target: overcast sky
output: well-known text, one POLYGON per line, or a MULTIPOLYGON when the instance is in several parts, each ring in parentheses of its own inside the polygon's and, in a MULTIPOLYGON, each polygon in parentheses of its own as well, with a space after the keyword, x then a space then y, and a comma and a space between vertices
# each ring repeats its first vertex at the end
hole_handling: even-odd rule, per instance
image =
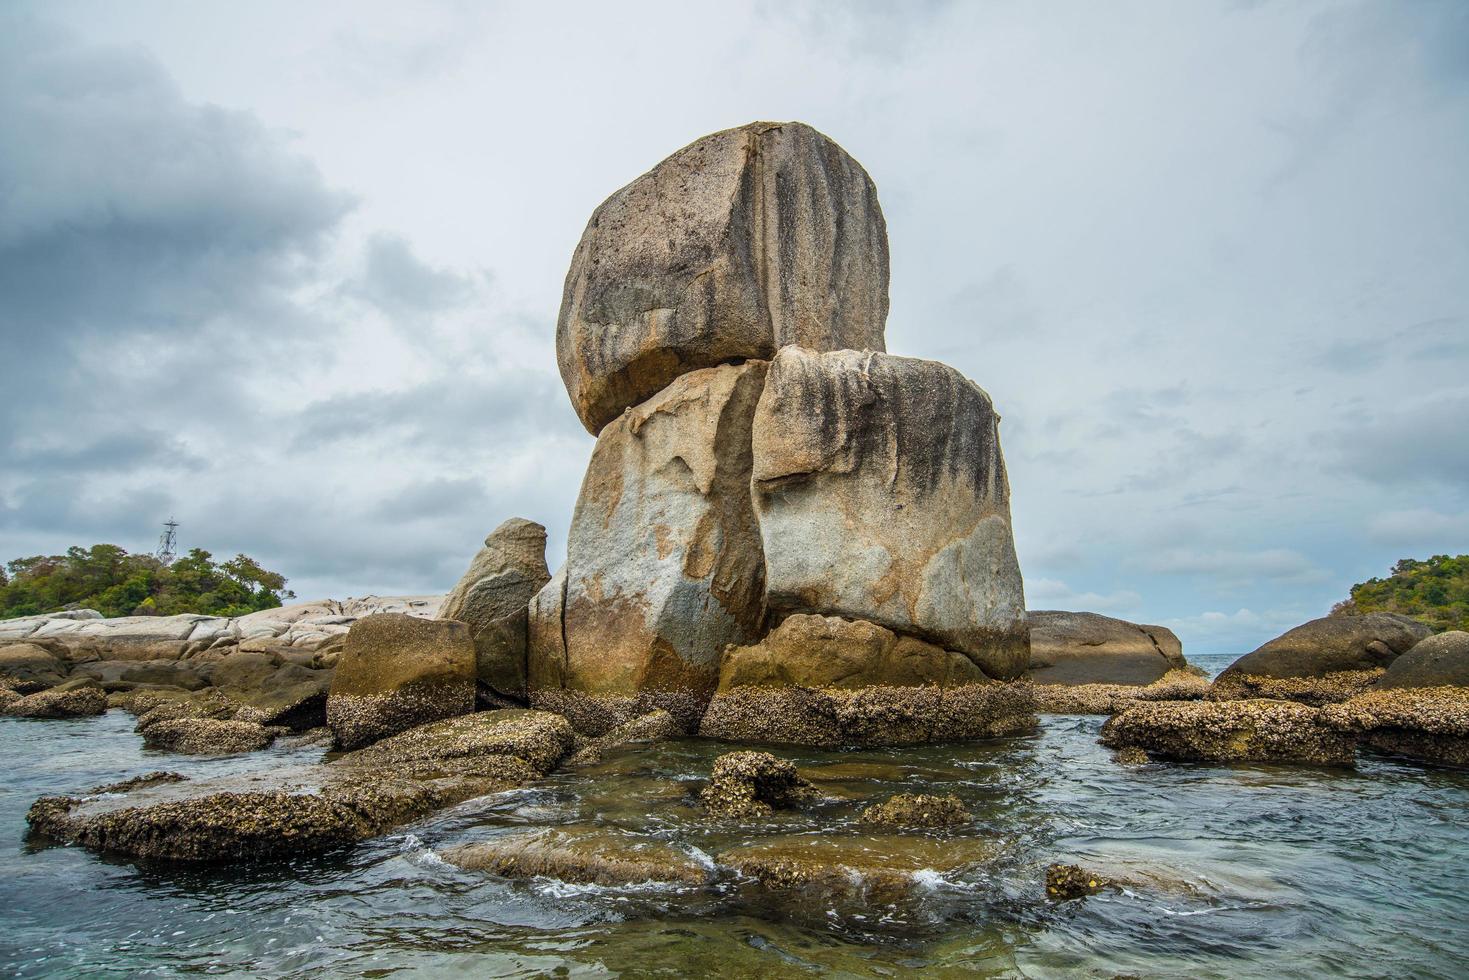
POLYGON ((1191 652, 1238 652, 1327 609, 1353 584, 1405 557, 1469 549, 1469 2, 652 4, 44 3, 0 7, 0 560, 102 541, 150 551, 165 517, 179 519, 181 546, 250 554, 287 575, 302 598, 445 591, 488 531, 513 514, 547 524, 555 567, 591 442, 573 415, 553 361, 554 326, 567 264, 590 212, 609 194, 696 136, 757 119, 807 121, 843 144, 876 179, 893 249, 889 351, 947 361, 986 388, 1002 415, 1017 541, 1030 607, 1088 609, 1173 627, 1191 652))

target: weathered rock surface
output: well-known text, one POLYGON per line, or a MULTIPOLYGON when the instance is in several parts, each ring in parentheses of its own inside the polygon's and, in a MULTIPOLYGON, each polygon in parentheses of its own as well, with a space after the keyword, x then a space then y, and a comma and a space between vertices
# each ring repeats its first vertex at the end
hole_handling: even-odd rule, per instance
POLYGON ((1173 669, 1148 685, 1088 683, 1078 684, 1036 684, 1033 688, 1038 712, 1054 714, 1112 714, 1140 701, 1174 701, 1199 700, 1211 694, 1211 684, 1205 676, 1190 669, 1173 669))
POLYGON ((341 747, 352 750, 423 724, 468 713, 474 709, 476 676, 476 650, 468 625, 454 620, 425 620, 397 614, 383 614, 366 618, 353 625, 333 678, 327 702, 327 722, 341 747))
POLYGON ((276 732, 254 722, 200 718, 180 718, 168 720, 158 720, 141 728, 145 748, 192 754, 231 754, 255 751, 269 746, 276 738, 276 732))
POLYGON ((600 762, 607 753, 631 744, 657 742, 676 737, 682 733, 677 721, 666 711, 659 709, 638 717, 589 742, 574 752, 563 764, 568 767, 590 765, 600 762))
POLYGON ((698 729, 702 736, 740 742, 801 745, 825 748, 908 745, 981 739, 1026 733, 1036 728, 1035 701, 1030 686, 993 682, 948 688, 876 686, 857 688, 809 688, 733 687, 714 696, 698 729))
POLYGON ((469 628, 475 645, 477 681, 484 701, 505 699, 524 702, 527 696, 527 653, 528 603, 551 579, 545 560, 546 530, 542 525, 515 517, 501 524, 485 540, 483 548, 476 554, 467 572, 446 597, 437 614, 439 619, 463 621, 469 628))
POLYGON ((1469 631, 1448 631, 1422 640, 1392 662, 1375 685, 1381 689, 1406 688, 1421 688, 1441 686, 1469 687, 1469 631))
POLYGON ((739 359, 766 359, 788 343, 818 350, 847 348, 881 350, 888 307, 888 254, 885 225, 873 183, 860 165, 832 141, 805 124, 761 122, 709 135, 682 149, 609 198, 593 214, 574 255, 566 281, 557 330, 557 361, 573 405, 584 425, 595 435, 626 408, 653 396, 682 374, 739 359))
POLYGON ((1344 702, 1357 695, 1375 688, 1385 672, 1381 667, 1372 669, 1333 671, 1320 676, 1279 678, 1241 673, 1223 673, 1211 683, 1207 696, 1210 700, 1229 701, 1252 699, 1269 699, 1293 701, 1312 706, 1319 706, 1344 702))
POLYGON ((1417 687, 1403 686, 1364 693, 1345 702, 1322 709, 1325 720, 1341 731, 1361 737, 1365 743, 1382 751, 1440 764, 1469 765, 1469 686, 1443 686, 1417 687))
POLYGON ((1075 865, 1051 864, 1046 871, 1046 893, 1049 898, 1064 901, 1083 897, 1100 892, 1111 884, 1104 877, 1075 865))
POLYGON ((333 675, 331 670, 310 668, 288 661, 276 653, 238 651, 227 655, 215 664, 212 671, 212 680, 217 691, 242 707, 253 709, 243 720, 252 720, 265 725, 280 725, 302 732, 326 723, 326 702, 333 675))
POLYGON ((70 718, 91 716, 105 713, 107 706, 107 695, 92 678, 74 678, 42 691, 11 701, 0 708, 4 714, 15 717, 44 718, 70 718))
POLYGON ((256 861, 301 855, 362 840, 466 799, 516 786, 549 771, 570 746, 573 734, 564 719, 541 712, 497 711, 465 716, 406 732, 330 763, 203 781, 156 781, 130 787, 100 787, 81 797, 43 797, 35 802, 26 817, 35 833, 55 840, 75 842, 94 850, 140 857, 195 861, 256 861))
POLYGON ((813 897, 855 898, 868 904, 889 904, 909 897, 917 890, 919 878, 956 873, 992 861, 997 850, 991 842, 972 838, 941 839, 926 835, 883 835, 867 832, 859 836, 809 835, 774 838, 720 852, 717 862, 755 880, 765 889, 813 897))
POLYGON ((688 730, 694 727, 717 682, 720 653, 727 644, 753 640, 763 620, 763 557, 750 499, 750 424, 767 366, 762 361, 686 373, 654 397, 624 414, 601 433, 586 474, 570 528, 566 565, 532 603, 530 686, 532 704, 567 715, 579 729, 595 736, 654 708, 666 708, 688 730))
POLYGON ((1137 624, 1093 613, 1049 610, 1032 610, 1028 613, 1031 659, 1027 673, 1037 684, 1054 685, 1097 684, 1146 685, 1158 680, 1169 671, 1188 667, 1180 642, 1172 632, 1163 627, 1137 624))
POLYGON ((908 794, 893 795, 887 800, 864 809, 858 818, 862 823, 883 826, 919 828, 935 828, 955 826, 969 822, 973 818, 960 799, 952 795, 908 794))
POLYGON ((1185 761, 1250 762, 1288 761, 1348 765, 1355 760, 1356 739, 1328 723, 1321 709, 1287 701, 1253 700, 1137 703, 1109 719, 1102 728, 1100 742, 1113 749, 1142 748, 1152 757, 1185 761))
POLYGON ((1307 622, 1269 641, 1253 652, 1242 657, 1220 674, 1217 681, 1226 686, 1237 677, 1295 678, 1300 677, 1318 678, 1336 672, 1383 669, 1433 631, 1428 626, 1406 617, 1383 612, 1359 616, 1329 616, 1307 622))
POLYGON ((705 884, 711 877, 712 868, 668 844, 602 828, 562 827, 534 831, 448 849, 441 854, 444 860, 464 869, 484 871, 510 878, 549 877, 570 883, 614 886, 653 881, 694 886, 705 884))
POLYGON ((800 776, 794 764, 765 752, 745 751, 723 755, 715 760, 710 780, 700 793, 700 799, 711 816, 742 819, 769 815, 774 809, 795 807, 815 797, 816 791, 810 782, 800 776))
POLYGON ((766 687, 857 688, 875 685, 908 686, 936 685, 950 687, 990 680, 966 655, 947 650, 913 637, 900 636, 883 627, 868 622, 810 614, 792 614, 755 645, 728 647, 721 658, 719 692, 743 686, 766 687))
POLYGON ((66 677, 68 667, 50 651, 33 643, 16 643, 0 647, 0 682, 21 694, 32 694, 60 684, 66 677))
POLYGON ((818 353, 795 346, 783 348, 774 359, 752 424, 754 499, 764 546, 768 604, 773 613, 810 612, 870 621, 966 654, 990 677, 1010 679, 1023 672, 1030 656, 1022 584, 1010 527, 1008 483, 998 438, 998 419, 986 394, 956 371, 940 363, 851 350, 818 353))

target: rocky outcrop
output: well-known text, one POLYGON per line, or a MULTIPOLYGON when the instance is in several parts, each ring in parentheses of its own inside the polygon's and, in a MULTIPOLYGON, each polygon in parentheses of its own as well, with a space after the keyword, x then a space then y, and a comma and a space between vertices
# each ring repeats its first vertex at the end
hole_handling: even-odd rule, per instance
POLYGON ((1362 739, 1365 744, 1384 752, 1429 762, 1462 766, 1469 765, 1469 686, 1399 686, 1358 695, 1345 702, 1322 709, 1323 716, 1333 727, 1362 739))
POLYGON ((1381 671, 1432 632, 1425 624, 1396 614, 1375 613, 1361 616, 1329 616, 1297 626, 1236 661, 1216 678, 1211 697, 1220 700, 1261 697, 1280 698, 1318 704, 1344 700, 1366 689, 1379 675, 1363 673, 1381 671))
POLYGON ((209 754, 218 755, 250 752, 265 748, 275 740, 276 732, 257 723, 242 721, 201 718, 180 718, 169 720, 158 720, 142 728, 145 748, 191 754, 209 754))
POLYGON ((670 845, 603 828, 562 827, 532 831, 448 849, 441 855, 444 860, 463 869, 483 871, 509 878, 549 877, 569 883, 617 886, 653 881, 688 886, 705 885, 712 877, 712 868, 670 845))
POLYGON ((476 677, 476 649, 468 627, 462 622, 447 620, 423 620, 393 613, 364 618, 353 626, 331 684, 326 708, 327 722, 341 748, 356 749, 423 724, 468 713, 474 709, 476 677))
POLYGON ((700 799, 711 816, 740 819, 767 816, 775 809, 795 807, 814 798, 817 792, 810 782, 800 776, 794 764, 765 752, 744 751, 726 754, 715 760, 710 780, 700 793, 700 799))
POLYGON ((32 694, 57 685, 65 679, 68 667, 50 651, 33 643, 15 643, 0 647, 0 683, 21 694, 32 694))
POLYGON ((727 645, 755 638, 763 619, 763 560, 750 498, 750 422, 767 367, 760 361, 688 373, 602 430, 587 471, 569 532, 566 565, 531 604, 530 696, 533 705, 567 714, 580 730, 596 735, 657 707, 667 709, 687 730, 694 727, 717 682, 720 652, 727 645))
POLYGON ((452 719, 406 732, 330 763, 197 781, 154 781, 126 788, 100 787, 78 797, 42 797, 31 808, 26 818, 37 836, 133 857, 193 861, 251 862, 299 856, 359 841, 470 798, 518 786, 549 771, 571 745, 573 734, 564 719, 538 711, 492 711, 452 719))
POLYGON ((1116 685, 1147 685, 1159 680, 1167 671, 1187 668, 1178 637, 1164 627, 1137 624, 1094 613, 1047 610, 1032 610, 1027 615, 1030 631, 1030 663, 1026 674, 1039 685, 1109 684, 1116 685))
POLYGON ((895 746, 982 739, 1027 733, 1036 727, 1035 702, 1030 686, 994 682, 946 688, 931 685, 919 687, 871 686, 859 688, 733 687, 714 696, 700 724, 699 735, 730 741, 811 746, 821 748, 895 746))
POLYGON ((1138 702, 1199 700, 1208 696, 1211 690, 1210 681, 1202 674, 1191 669, 1173 669, 1151 684, 1139 685, 1091 683, 1087 684, 1037 684, 1032 687, 1038 712, 1050 714, 1112 714, 1138 702))
POLYGON ((488 703, 504 700, 524 702, 527 696, 527 653, 528 603, 551 579, 545 560, 546 530, 542 525, 514 517, 501 524, 486 539, 464 576, 445 598, 437 613, 440 619, 461 621, 469 627, 476 651, 476 674, 481 700, 488 703))
POLYGON ((998 420, 985 393, 953 369, 939 363, 852 350, 819 353, 787 346, 773 359, 752 427, 754 500, 764 547, 768 607, 775 613, 810 612, 865 620, 966 654, 990 677, 1011 679, 1024 671, 1029 656, 1022 584, 1010 527, 1008 483, 998 438, 998 420))
POLYGON ((105 713, 107 706, 107 695, 92 678, 74 678, 42 691, 15 699, 0 707, 0 713, 15 717, 60 719, 93 716, 105 713))
POLYGON ((574 752, 564 763, 566 767, 592 765, 600 763, 606 754, 635 743, 650 743, 664 741, 682 734, 677 721, 666 711, 658 709, 623 724, 602 736, 588 741, 574 752))
POLYGON ((557 329, 557 361, 577 416, 594 436, 625 409, 650 398, 681 375, 733 361, 768 358, 788 343, 818 350, 850 348, 881 350, 888 307, 888 256, 885 225, 872 182, 860 165, 831 140, 804 124, 761 122, 709 135, 685 147, 612 196, 594 211, 573 257, 566 281, 557 329))
POLYGON ((325 724, 327 694, 332 682, 332 670, 310 668, 287 660, 278 653, 237 651, 229 654, 214 664, 211 677, 216 691, 246 711, 240 718, 272 726, 283 726, 296 731, 305 731, 325 724))
POLYGON ((898 794, 885 801, 865 808, 859 817, 861 823, 881 826, 919 828, 936 828, 956 826, 969 822, 973 818, 960 799, 952 795, 938 796, 926 794, 898 794))
POLYGON ((1446 686, 1469 688, 1469 631, 1448 631, 1422 640, 1392 662, 1375 685, 1380 689, 1409 688, 1424 688, 1446 686))
POLYGON ((1137 703, 1109 719, 1101 730, 1100 743, 1113 749, 1142 748, 1150 757, 1184 761, 1234 762, 1266 762, 1285 761, 1348 765, 1355 760, 1356 740, 1329 722, 1320 709, 1287 701, 1251 700, 1137 703))

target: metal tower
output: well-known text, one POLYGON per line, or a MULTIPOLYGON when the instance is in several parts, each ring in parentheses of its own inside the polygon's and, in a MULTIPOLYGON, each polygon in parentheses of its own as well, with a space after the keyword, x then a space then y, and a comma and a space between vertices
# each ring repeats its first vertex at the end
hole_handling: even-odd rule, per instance
POLYGON ((160 537, 159 544, 155 556, 159 561, 166 565, 170 564, 176 557, 176 529, 179 525, 171 516, 169 521, 164 523, 165 531, 160 537))

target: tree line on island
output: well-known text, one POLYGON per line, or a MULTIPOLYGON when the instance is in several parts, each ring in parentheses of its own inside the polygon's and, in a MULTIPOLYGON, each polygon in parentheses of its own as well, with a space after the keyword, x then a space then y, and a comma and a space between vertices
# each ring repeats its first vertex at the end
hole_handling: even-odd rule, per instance
POLYGON ((210 552, 197 548, 167 564, 151 554, 133 554, 113 544, 98 544, 88 548, 73 546, 62 555, 43 555, 14 559, 0 571, 0 619, 49 613, 76 608, 94 609, 105 617, 194 613, 221 616, 238 616, 282 605, 282 600, 296 597, 286 586, 287 578, 243 554, 217 563, 210 552))
POLYGON ((1331 611, 1333 615, 1356 615, 1380 612, 1402 614, 1418 620, 1438 631, 1469 630, 1469 555, 1435 555, 1425 560, 1401 559, 1393 566, 1392 573, 1387 578, 1373 578, 1352 587, 1349 598, 1335 605, 1331 611))

